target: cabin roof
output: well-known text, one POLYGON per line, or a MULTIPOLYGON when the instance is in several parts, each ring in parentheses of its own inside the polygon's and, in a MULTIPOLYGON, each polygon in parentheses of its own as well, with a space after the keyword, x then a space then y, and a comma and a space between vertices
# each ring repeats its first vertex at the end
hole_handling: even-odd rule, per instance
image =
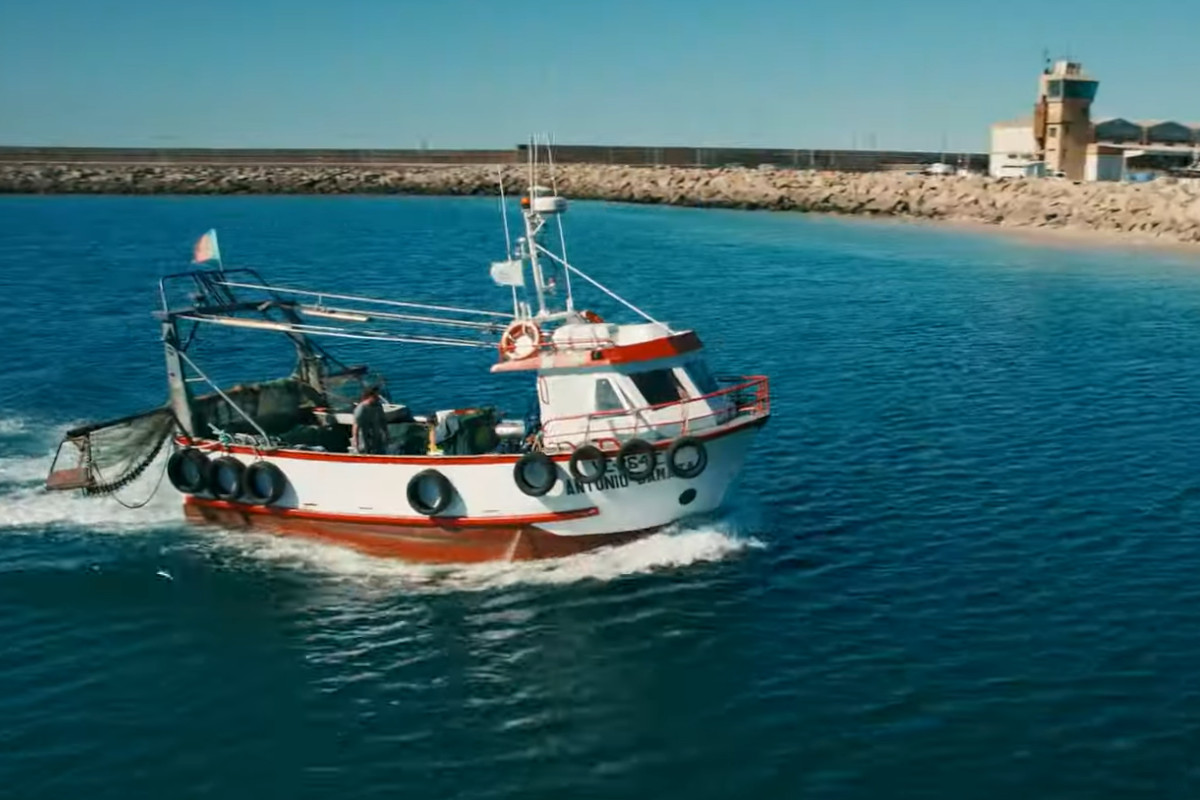
POLYGON ((492 373, 537 370, 553 370, 615 366, 675 357, 699 350, 703 346, 697 334, 691 330, 622 344, 622 337, 616 337, 616 343, 595 342, 589 346, 553 347, 528 358, 505 361, 495 364, 491 369, 492 373))

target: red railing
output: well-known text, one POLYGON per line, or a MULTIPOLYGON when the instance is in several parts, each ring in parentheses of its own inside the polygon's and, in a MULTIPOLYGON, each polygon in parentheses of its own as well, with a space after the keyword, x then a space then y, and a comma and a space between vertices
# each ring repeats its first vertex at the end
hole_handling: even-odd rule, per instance
POLYGON ((623 439, 632 438, 643 432, 679 427, 679 435, 685 435, 694 430, 698 422, 715 418, 714 427, 741 417, 766 417, 770 411, 769 381, 767 376, 718 377, 717 382, 732 384, 709 394, 629 409, 595 412, 551 418, 543 422, 542 435, 548 447, 573 448, 585 442, 607 450, 619 449, 623 439), (678 418, 650 420, 647 415, 679 406, 680 412, 678 418), (626 420, 632 420, 624 424, 604 426, 602 430, 593 431, 607 421, 626 420), (693 416, 693 404, 704 403, 704 412, 693 416), (711 400, 726 397, 730 402, 720 403, 714 408, 711 400), (567 443, 557 439, 571 439, 567 443))

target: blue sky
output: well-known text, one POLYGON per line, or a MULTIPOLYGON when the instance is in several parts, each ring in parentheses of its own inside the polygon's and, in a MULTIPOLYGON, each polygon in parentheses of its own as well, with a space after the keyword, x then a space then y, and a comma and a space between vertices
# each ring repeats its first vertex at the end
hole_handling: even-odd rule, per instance
POLYGON ((1200 48, 1195 46, 1196 13, 1180 0, 971 3, 940 0, 809 2, 805 0, 486 2, 482 0, 207 0, 3 0, 0 4, 0 144, 138 146, 413 147, 508 147, 536 132, 549 132, 559 142, 712 146, 847 147, 986 150, 988 124, 1029 111, 1044 48, 1080 59, 1100 80, 1098 114, 1200 121, 1200 48))

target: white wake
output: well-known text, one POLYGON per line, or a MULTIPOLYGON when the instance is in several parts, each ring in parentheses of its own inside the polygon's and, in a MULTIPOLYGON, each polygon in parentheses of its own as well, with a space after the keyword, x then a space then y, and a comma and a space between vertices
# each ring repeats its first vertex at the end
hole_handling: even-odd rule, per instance
POLYGON ((110 531, 135 531, 183 522, 182 499, 165 479, 149 503, 140 508, 127 508, 118 502, 117 497, 131 505, 144 501, 150 494, 161 473, 162 464, 154 463, 141 478, 119 492, 117 496, 87 497, 75 492, 48 492, 42 486, 49 464, 49 458, 0 458, 0 483, 9 484, 0 494, 0 530, 37 529, 48 527, 71 527, 110 531))
POLYGON ((703 563, 721 561, 746 550, 765 547, 759 540, 741 536, 719 525, 664 531, 630 543, 556 559, 459 565, 428 565, 370 556, 342 547, 307 540, 248 533, 215 533, 222 547, 231 548, 243 556, 309 570, 334 578, 366 583, 376 590, 481 591, 524 585, 561 585, 590 580, 604 582, 632 575, 684 568, 703 563))
MULTIPOLYGON (((758 540, 738 535, 730 525, 708 524, 668 530, 627 544, 563 558, 521 562, 498 562, 476 565, 427 565, 365 555, 336 545, 250 532, 200 528, 180 539, 182 547, 218 548, 259 562, 306 569, 331 578, 367 582, 377 589, 483 590, 522 585, 560 585, 589 580, 610 581, 624 576, 675 569, 726 559, 745 550, 764 547, 758 540)), ((67 527, 100 532, 135 532, 179 525, 183 534, 182 498, 166 479, 159 482, 167 454, 163 453, 136 482, 118 492, 119 498, 129 504, 137 504, 154 495, 144 507, 128 508, 113 497, 86 497, 74 492, 47 492, 42 485, 53 458, 52 448, 40 456, 9 453, 4 439, 28 434, 30 429, 23 420, 0 418, 0 534, 31 533, 50 527, 67 527)), ((47 431, 56 446, 61 430, 47 431)))
MULTIPOLYGON (((183 518, 180 495, 164 480, 151 501, 142 508, 130 509, 122 506, 115 497, 86 497, 76 492, 50 492, 42 488, 61 436, 72 424, 43 428, 20 417, 0 417, 0 531, 39 530, 48 527, 70 527, 109 531, 133 531, 179 523, 183 518), (39 454, 29 454, 30 449, 42 450, 39 454)), ((138 479, 118 493, 118 497, 132 505, 149 498, 162 472, 166 457, 163 453, 138 479)))

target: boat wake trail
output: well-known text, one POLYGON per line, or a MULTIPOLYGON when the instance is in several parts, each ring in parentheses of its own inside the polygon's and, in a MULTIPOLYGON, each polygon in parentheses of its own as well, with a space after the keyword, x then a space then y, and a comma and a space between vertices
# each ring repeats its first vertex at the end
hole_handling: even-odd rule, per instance
MULTIPOLYGON (((190 527, 180 541, 181 549, 219 550, 263 564, 310 572, 319 577, 365 584, 377 590, 478 591, 525 585, 565 585, 589 580, 605 582, 624 577, 725 560, 749 549, 764 547, 759 540, 739 535, 729 523, 707 523, 678 526, 625 545, 600 549, 560 559, 468 565, 428 565, 370 556, 335 545, 252 532, 190 527)), ((0 535, 64 528, 100 532, 136 532, 185 526, 181 498, 167 480, 158 484, 167 457, 164 453, 135 482, 121 490, 119 498, 132 506, 154 495, 143 508, 128 508, 113 497, 86 497, 76 493, 45 491, 43 483, 59 438, 68 425, 51 430, 16 419, 0 418, 0 535)))
POLYGON ((463 565, 425 565, 369 556, 344 548, 311 541, 244 533, 222 535, 222 546, 235 548, 241 555, 311 571, 336 579, 365 583, 378 590, 396 589, 434 591, 485 591, 527 585, 563 585, 586 581, 611 581, 622 577, 688 567, 697 564, 724 560, 744 551, 765 547, 758 539, 743 537, 718 523, 697 527, 683 527, 661 532, 625 545, 605 548, 557 559, 463 565))

